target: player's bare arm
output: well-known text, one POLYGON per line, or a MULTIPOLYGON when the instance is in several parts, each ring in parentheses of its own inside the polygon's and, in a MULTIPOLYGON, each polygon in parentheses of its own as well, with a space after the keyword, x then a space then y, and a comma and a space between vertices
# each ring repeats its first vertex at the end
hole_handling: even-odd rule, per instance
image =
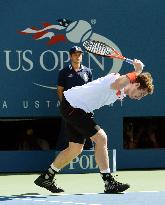
MULTIPOLYGON (((111 86, 112 89, 116 90, 120 90, 127 86, 130 82, 129 74, 125 74, 127 75, 121 75, 111 86)), ((136 60, 136 58, 133 63, 133 64, 135 71, 131 74, 134 75, 138 76, 143 70, 144 65, 143 64, 140 60, 136 60)))
POLYGON ((60 101, 62 101, 63 91, 64 91, 64 87, 61 86, 57 86, 57 93, 60 101))

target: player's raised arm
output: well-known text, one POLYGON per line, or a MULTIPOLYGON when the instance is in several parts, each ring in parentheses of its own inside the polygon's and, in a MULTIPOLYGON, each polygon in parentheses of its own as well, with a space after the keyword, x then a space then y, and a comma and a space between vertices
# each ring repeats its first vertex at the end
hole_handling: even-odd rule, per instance
POLYGON ((115 90, 120 90, 127 86, 129 84, 135 81, 137 76, 143 71, 144 64, 139 60, 136 60, 136 58, 133 62, 133 64, 135 71, 128 73, 124 75, 121 75, 113 84, 112 82, 111 88, 115 90))

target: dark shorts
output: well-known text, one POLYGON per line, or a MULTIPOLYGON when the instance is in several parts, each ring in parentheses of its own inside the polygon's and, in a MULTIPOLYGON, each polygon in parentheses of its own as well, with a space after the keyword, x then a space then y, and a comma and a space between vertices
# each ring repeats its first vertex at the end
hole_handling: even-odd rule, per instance
POLYGON ((69 138, 69 142, 73 142, 81 144, 84 144, 87 137, 88 138, 89 138, 96 134, 100 129, 100 126, 94 121, 93 114, 91 113, 87 113, 81 109, 77 108, 73 108, 65 98, 63 96, 63 99, 61 103, 60 109, 62 116, 64 119, 66 123, 66 128, 67 134, 69 138))

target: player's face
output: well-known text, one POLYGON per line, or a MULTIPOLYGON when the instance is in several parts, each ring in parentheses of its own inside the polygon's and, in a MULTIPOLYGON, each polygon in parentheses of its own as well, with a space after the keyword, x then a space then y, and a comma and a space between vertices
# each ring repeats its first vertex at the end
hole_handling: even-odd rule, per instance
POLYGON ((148 91, 145 89, 139 89, 140 84, 139 83, 136 83, 132 84, 132 85, 129 90, 128 95, 131 99, 140 100, 140 99, 148 94, 148 91))
POLYGON ((82 53, 80 52, 74 52, 76 53, 72 53, 70 56, 71 61, 74 63, 78 64, 82 62, 82 53))

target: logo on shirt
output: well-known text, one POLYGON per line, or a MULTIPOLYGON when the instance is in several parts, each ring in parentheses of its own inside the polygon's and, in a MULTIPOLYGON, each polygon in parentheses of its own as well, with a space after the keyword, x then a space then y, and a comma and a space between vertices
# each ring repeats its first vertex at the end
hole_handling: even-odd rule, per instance
POLYGON ((88 83, 88 76, 85 72, 83 75, 83 78, 86 83, 87 81, 88 83))
POLYGON ((73 76, 73 74, 68 75, 69 78, 72 78, 73 76))

